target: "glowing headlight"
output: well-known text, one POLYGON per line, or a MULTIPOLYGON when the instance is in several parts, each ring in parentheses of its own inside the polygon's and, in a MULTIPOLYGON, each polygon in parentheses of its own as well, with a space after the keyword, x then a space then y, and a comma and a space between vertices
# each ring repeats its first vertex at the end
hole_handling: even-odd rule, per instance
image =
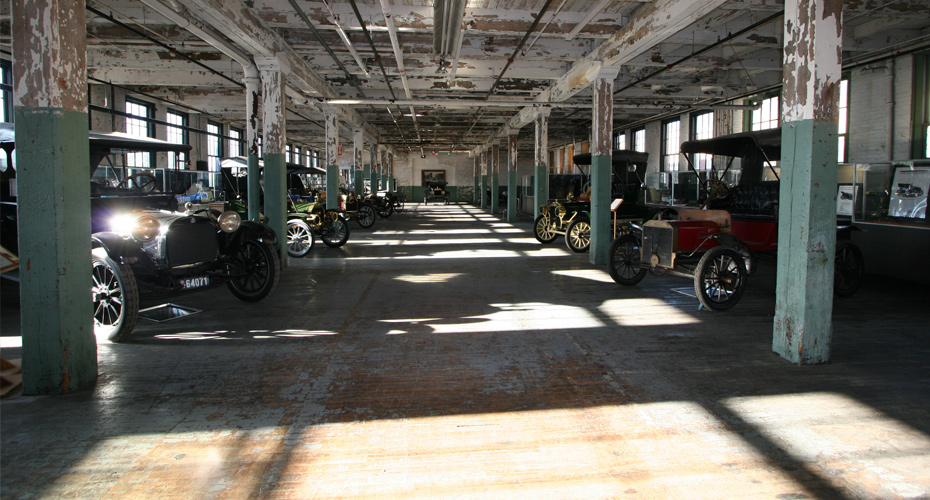
POLYGON ((110 222, 110 227, 112 231, 124 236, 131 236, 135 239, 141 241, 151 241, 158 233, 160 229, 160 225, 157 219, 149 215, 145 215, 140 217, 130 214, 124 214, 113 218, 110 222))
POLYGON ((218 223, 222 231, 229 233, 235 232, 239 227, 241 220, 240 216, 235 211, 226 211, 219 216, 218 223))

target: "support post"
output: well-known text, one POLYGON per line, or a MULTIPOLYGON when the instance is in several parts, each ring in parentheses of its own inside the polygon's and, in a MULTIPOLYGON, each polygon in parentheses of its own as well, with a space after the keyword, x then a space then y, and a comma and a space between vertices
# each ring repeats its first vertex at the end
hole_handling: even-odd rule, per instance
POLYGON ((363 130, 359 129, 354 129, 354 176, 353 181, 355 188, 355 192, 358 196, 364 193, 364 188, 363 141, 363 130))
POLYGON ((534 147, 535 155, 534 190, 534 219, 539 216, 539 206, 547 203, 548 197, 548 118, 550 111, 547 107, 536 114, 535 123, 535 136, 534 147))
POLYGON ((773 331, 773 351, 798 365, 829 362, 832 337, 832 289, 834 269, 837 167, 838 97, 841 78, 842 0, 787 0, 785 4, 785 22, 783 108, 776 303, 773 331))
POLYGON ((370 164, 366 173, 366 177, 369 181, 370 186, 369 188, 371 192, 375 192, 377 189, 377 184, 376 180, 378 164, 378 152, 380 147, 377 142, 371 145, 370 156, 370 164))
POLYGON ((480 155, 476 154, 473 156, 474 162, 474 182, 473 205, 480 206, 481 199, 480 188, 481 171, 480 162, 480 155))
POLYGON ((87 109, 85 14, 84 0, 20 0, 12 3, 11 27, 14 44, 14 77, 15 129, 17 152, 18 209, 23 387, 25 395, 62 394, 89 385, 97 378, 97 353, 91 313, 91 241, 88 120, 87 109), (51 29, 36 29, 37 25, 51 29))
POLYGON ((589 253, 589 261, 595 266, 603 266, 608 264, 608 252, 612 237, 610 210, 612 159, 613 89, 615 80, 619 72, 618 68, 601 69, 594 83, 593 95, 591 186, 591 210, 590 214, 591 230, 591 239, 589 253))
MULTIPOLYGON (((286 144, 285 85, 286 74, 289 70, 284 55, 277 57, 259 58, 255 61, 261 72, 263 107, 263 156, 264 168, 263 177, 265 222, 276 234, 279 248, 286 246, 286 144)), ((287 259, 281 258, 281 268, 286 267, 287 259)), ((256 200, 249 200, 251 205, 256 200)))
POLYGON ((340 197, 339 184, 338 151, 339 138, 338 135, 338 111, 335 107, 329 106, 324 109, 325 157, 326 181, 327 194, 326 199, 326 209, 331 210, 338 210, 340 197))
POLYGON ((488 201, 488 154, 487 150, 482 150, 480 157, 481 159, 481 178, 480 183, 481 209, 487 209, 489 205, 488 201))
POLYGON ((517 163, 517 156, 518 152, 517 145, 518 134, 510 134, 508 137, 508 148, 509 152, 508 156, 507 209, 507 222, 515 222, 517 219, 517 204, 518 190, 517 163))
POLYGON ((499 200, 500 182, 499 178, 500 162, 500 145, 495 143, 491 146, 490 163, 489 161, 491 176, 490 182, 491 186, 490 201, 491 213, 496 214, 500 212, 499 200))
POLYGON ((245 76, 246 94, 246 106, 248 115, 246 126, 247 154, 247 185, 248 219, 255 222, 260 221, 261 201, 261 194, 259 158, 259 104, 261 97, 260 87, 262 82, 257 74, 245 76))

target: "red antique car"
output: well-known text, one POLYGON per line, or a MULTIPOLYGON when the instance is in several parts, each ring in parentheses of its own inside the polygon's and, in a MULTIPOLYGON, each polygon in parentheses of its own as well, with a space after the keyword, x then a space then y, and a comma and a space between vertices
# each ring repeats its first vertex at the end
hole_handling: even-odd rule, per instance
MULTIPOLYGON (((780 129, 735 134, 706 140, 686 141, 680 148, 699 183, 702 199, 698 208, 679 208, 676 220, 649 220, 643 226, 641 234, 627 233, 614 240, 609 251, 609 273, 618 284, 634 285, 643 279, 647 270, 666 272, 693 280, 695 293, 702 306, 715 310, 725 310, 734 306, 743 294, 748 276, 753 270, 753 253, 776 251, 777 239, 779 187, 778 170, 774 163, 780 156, 780 129), (711 167, 704 178, 694 167, 690 155, 702 153, 727 158, 726 166, 718 171, 711 167), (735 159, 740 159, 739 181, 732 187, 720 179, 727 178, 735 159)), ((850 295, 858 289, 864 269, 862 254, 849 239, 850 225, 838 226, 835 262, 834 294, 845 296, 850 295)))

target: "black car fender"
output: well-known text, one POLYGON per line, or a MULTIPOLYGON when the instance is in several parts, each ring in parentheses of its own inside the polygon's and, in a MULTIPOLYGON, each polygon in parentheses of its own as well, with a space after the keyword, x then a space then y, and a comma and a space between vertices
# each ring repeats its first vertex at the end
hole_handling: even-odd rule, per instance
POLYGON ((733 248, 743 258, 747 273, 752 274, 755 270, 755 263, 751 252, 745 242, 738 238, 730 234, 724 233, 716 233, 710 236, 710 238, 716 241, 721 246, 733 248))
POLYGON ((254 240, 270 244, 277 247, 277 237, 274 231, 266 225, 252 221, 242 221, 231 242, 234 245, 238 245, 247 240, 254 240))
POLYGON ((136 241, 113 232, 99 232, 92 235, 92 248, 104 248, 109 257, 117 262, 130 265, 135 264, 141 261, 145 260, 145 254, 139 245, 136 241))
POLYGON ((854 231, 859 232, 863 231, 858 226, 850 225, 837 225, 836 238, 839 242, 839 240, 851 240, 851 233, 854 231))

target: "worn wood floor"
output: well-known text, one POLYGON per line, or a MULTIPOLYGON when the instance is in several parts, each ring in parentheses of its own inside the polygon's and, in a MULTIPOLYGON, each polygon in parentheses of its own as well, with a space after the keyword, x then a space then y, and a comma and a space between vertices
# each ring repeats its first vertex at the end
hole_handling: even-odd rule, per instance
MULTIPOLYGON (((727 313, 698 312, 695 300, 676 292, 691 285, 679 278, 649 276, 637 287, 621 288, 582 254, 568 253, 561 238, 549 246, 534 241, 528 219, 512 225, 471 206, 418 206, 362 230, 354 225, 348 245, 338 250, 318 244, 307 258, 291 261, 275 295, 257 304, 241 303, 221 288, 175 300, 204 312, 168 323, 144 322, 124 344, 99 344, 99 380, 94 387, 67 396, 7 398, 0 405, 0 498, 310 499, 861 499, 930 498, 930 311, 926 287, 871 277, 857 296, 835 302, 832 363, 798 368, 771 353, 775 285, 773 260, 763 261, 741 303, 727 313)), ((3 357, 17 357, 15 323, 4 314, 3 357)))

